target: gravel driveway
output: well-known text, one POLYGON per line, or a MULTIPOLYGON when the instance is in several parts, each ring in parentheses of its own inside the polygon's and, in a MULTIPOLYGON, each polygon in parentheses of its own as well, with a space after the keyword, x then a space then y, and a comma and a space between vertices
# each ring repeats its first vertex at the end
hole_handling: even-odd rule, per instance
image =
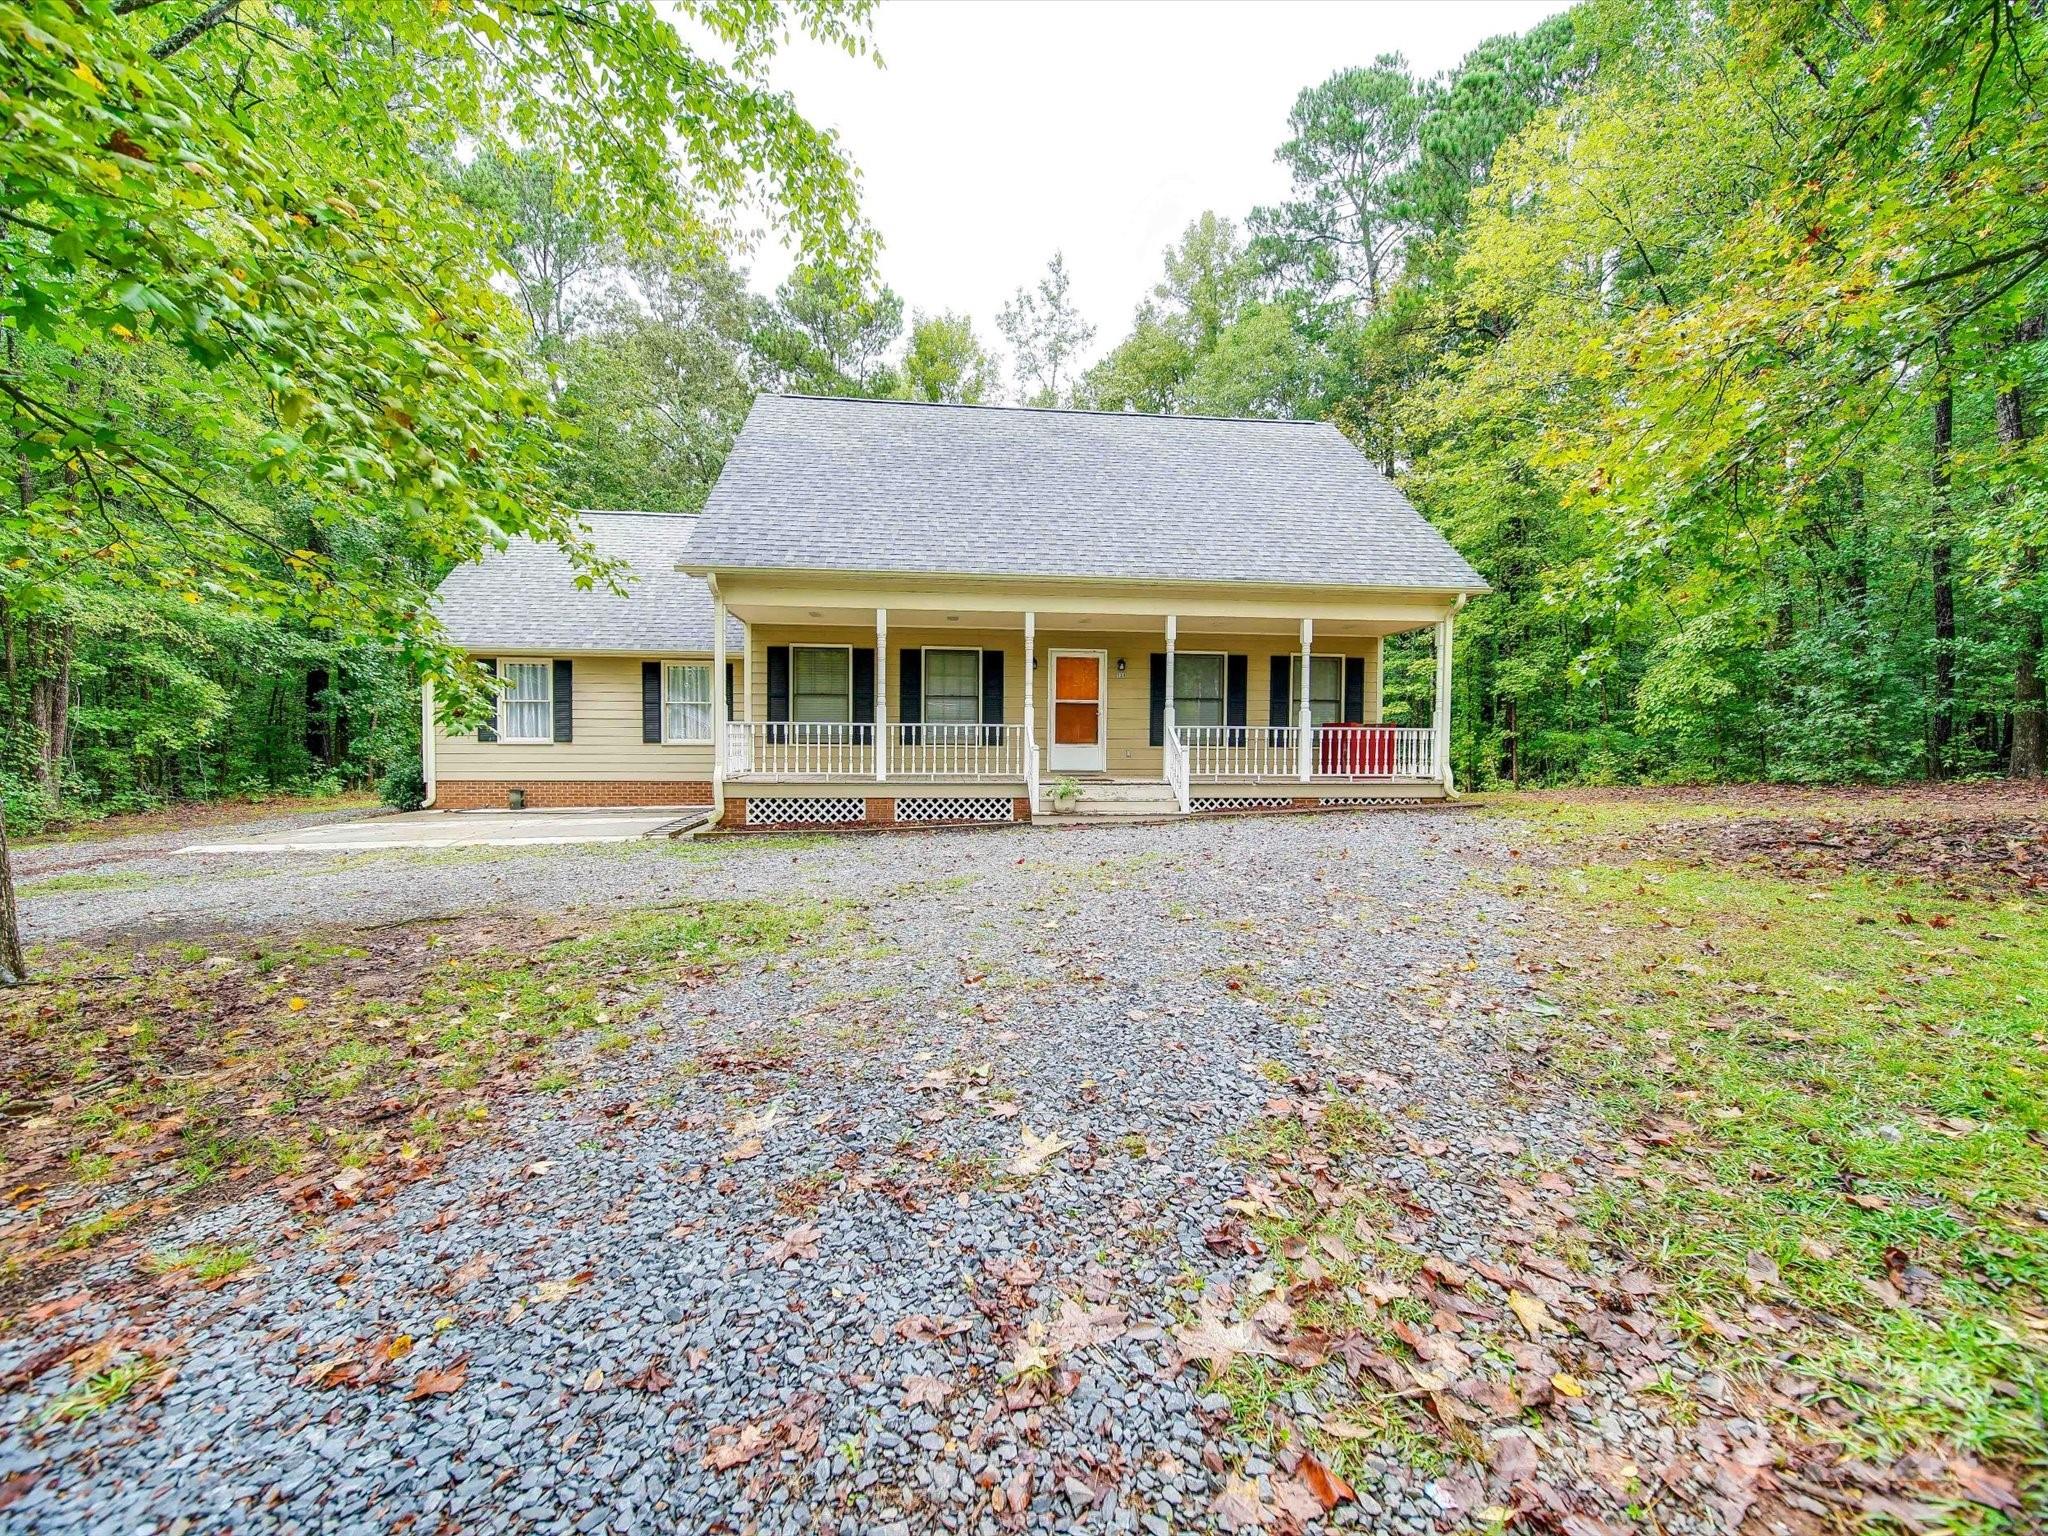
MULTIPOLYGON (((1228 1321, 1249 1354, 1274 1353, 1275 1262, 1241 1234, 1259 1201, 1339 1184, 1387 1211, 1371 1239, 1427 1262, 1388 1282, 1418 1338, 1488 1338, 1506 1288, 1548 1295, 1559 1320, 1580 1317, 1536 1238, 1565 1230, 1587 1158, 1578 1116, 1553 1087, 1532 1088, 1513 1041, 1532 999, 1510 961, 1518 912, 1488 876, 1503 851, 1477 819, 1439 811, 1251 820, 1066 833, 1047 831, 234 861, 232 870, 153 852, 113 865, 137 883, 26 897, 35 937, 271 925, 341 912, 356 920, 734 896, 829 894, 858 904, 857 926, 825 950, 754 963, 670 1000, 659 1040, 583 1062, 584 1089, 528 1099, 511 1124, 428 1180, 341 1213, 305 1237, 268 1198, 197 1218, 158 1247, 218 1238, 257 1245, 260 1264, 220 1290, 137 1291, 131 1270, 88 1277, 92 1295, 0 1345, 0 1378, 52 1345, 118 1331, 169 1343, 176 1376, 157 1394, 70 1425, 33 1426, 68 1379, 55 1369, 1 1400, 0 1507, 10 1530, 1125 1531, 1356 1526, 1411 1533, 1480 1523, 1519 1474, 1575 1536, 1629 1523, 1613 1470, 1768 1461, 1768 1437, 1720 1404, 1724 1388, 1612 1294, 1558 1334, 1487 1345, 1476 1371, 1532 1381, 1570 1364, 1584 1387, 1462 1422, 1446 1440, 1392 1436, 1354 1465, 1355 1501, 1305 1503, 1295 1433, 1351 1408, 1297 1389, 1252 1406, 1215 1389, 1190 1326, 1228 1321), (1325 1125, 1341 1100, 1385 1129, 1327 1167, 1257 1150, 1325 1125), (1660 1412, 1627 1347, 1695 1398, 1685 1414, 1660 1412)), ((1742 1518, 1710 1476, 1669 1472, 1657 1495, 1663 1530, 1710 1531, 1742 1518)), ((1362 1352, 1353 1363, 1379 1403, 1467 1418, 1432 1379, 1395 1396, 1362 1352)))

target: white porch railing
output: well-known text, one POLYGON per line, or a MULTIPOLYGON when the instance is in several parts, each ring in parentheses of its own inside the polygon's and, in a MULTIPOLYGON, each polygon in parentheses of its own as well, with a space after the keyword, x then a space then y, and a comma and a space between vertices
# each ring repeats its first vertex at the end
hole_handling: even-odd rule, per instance
POLYGON ((779 722, 729 722, 725 771, 727 778, 752 777, 817 780, 872 778, 874 771, 873 724, 779 722))
POLYGON ((1027 744, 1022 724, 893 724, 888 727, 887 778, 932 781, 977 781, 1027 778, 1027 744))
POLYGON ((1165 779, 1174 794, 1180 813, 1187 814, 1191 809, 1191 804, 1188 754, 1179 729, 1166 731, 1164 746, 1164 761, 1165 779))
MULTIPOLYGON (((1311 780, 1429 779, 1435 777, 1434 731, 1427 729, 1340 725, 1311 727, 1309 765, 1311 780)), ((1185 753, 1188 776, 1195 780, 1232 779, 1300 779, 1300 727, 1249 726, 1179 727, 1175 732, 1185 753)))
MULTIPOLYGON (((728 722, 726 777, 796 780, 868 779, 875 777, 874 726, 870 723, 728 722)), ((974 782, 1028 779, 1030 758, 1023 725, 890 724, 886 727, 884 765, 887 781, 974 782)))
POLYGON ((1203 726, 1175 728, 1187 753, 1189 776, 1194 779, 1254 777, 1294 777, 1298 775, 1298 727, 1203 726))

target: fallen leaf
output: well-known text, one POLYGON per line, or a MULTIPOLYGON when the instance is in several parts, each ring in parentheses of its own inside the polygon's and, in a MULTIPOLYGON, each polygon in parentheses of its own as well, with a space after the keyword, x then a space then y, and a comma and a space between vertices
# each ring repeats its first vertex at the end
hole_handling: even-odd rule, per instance
POLYGON ((1508 1305, 1531 1339, 1538 1340, 1546 1329, 1556 1332, 1564 1331, 1551 1316, 1541 1300, 1524 1292, 1511 1290, 1508 1297, 1508 1305))
POLYGON ((1266 1512, 1259 1496, 1256 1482, 1233 1474, 1211 1504, 1211 1510, 1226 1531, 1257 1530, 1267 1525, 1266 1512))
POLYGON ((427 1369, 415 1378, 406 1400, 411 1401, 431 1396, 452 1394, 465 1384, 467 1375, 467 1355, 456 1359, 447 1366, 427 1369))
POLYGON ((774 1267, 793 1260, 814 1260, 818 1257, 821 1230, 816 1224, 803 1224, 792 1228, 767 1250, 766 1261, 774 1267))
POLYGON ((1009 1164, 1007 1170, 1010 1174, 1026 1177, 1033 1176, 1042 1171, 1045 1165, 1062 1152, 1068 1149, 1071 1144, 1054 1133, 1039 1138, 1028 1126, 1020 1126, 1023 1148, 1009 1164))
POLYGON ((1553 1374, 1549 1379, 1551 1386, 1561 1395, 1572 1398, 1584 1397, 1584 1387, 1576 1378, 1568 1373, 1561 1371, 1553 1374))
POLYGON ((1329 1469, 1314 1456, 1305 1454, 1295 1468, 1295 1475, 1311 1490, 1324 1511, 1335 1508, 1338 1503, 1356 1501, 1356 1490, 1340 1476, 1329 1469))
POLYGON ((940 1409, 954 1390, 946 1380, 928 1375, 913 1375, 905 1377, 901 1406, 908 1410, 923 1406, 940 1409))

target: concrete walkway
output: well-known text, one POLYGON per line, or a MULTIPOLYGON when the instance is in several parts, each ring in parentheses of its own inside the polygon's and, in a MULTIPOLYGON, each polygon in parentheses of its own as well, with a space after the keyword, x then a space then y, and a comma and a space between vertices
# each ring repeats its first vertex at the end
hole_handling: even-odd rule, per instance
POLYGON ((421 811, 318 826, 297 826, 233 841, 191 844, 176 851, 184 853, 215 853, 358 850, 392 848, 500 847, 584 843, 624 842, 683 830, 709 815, 709 807, 645 807, 615 809, 445 812, 421 811))

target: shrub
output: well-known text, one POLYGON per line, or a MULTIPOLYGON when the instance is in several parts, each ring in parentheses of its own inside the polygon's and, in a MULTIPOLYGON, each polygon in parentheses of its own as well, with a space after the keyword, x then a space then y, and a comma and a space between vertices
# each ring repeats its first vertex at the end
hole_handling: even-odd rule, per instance
POLYGON ((426 787, 421 765, 417 760, 403 759, 388 770, 380 784, 380 798, 387 804, 404 811, 420 810, 426 802, 426 787))

